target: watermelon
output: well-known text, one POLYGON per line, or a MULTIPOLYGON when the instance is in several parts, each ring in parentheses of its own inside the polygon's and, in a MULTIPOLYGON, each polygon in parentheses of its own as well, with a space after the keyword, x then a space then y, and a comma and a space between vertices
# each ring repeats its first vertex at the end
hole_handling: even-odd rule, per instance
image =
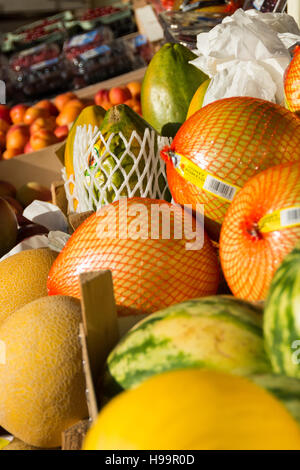
POLYGON ((194 299, 173 306, 151 315, 139 323, 125 335, 108 357, 104 386, 106 395, 110 396, 123 389, 129 389, 138 385, 150 376, 169 370, 193 367, 202 367, 216 369, 241 375, 271 372, 271 367, 264 350, 262 326, 262 307, 228 296, 212 296, 199 299, 194 299))
POLYGON ((292 377, 300 378, 300 324, 299 320, 300 316, 300 243, 286 256, 273 277, 266 303, 264 313, 264 331, 266 347, 274 372, 292 377))
POLYGON ((265 389, 272 394, 283 403, 296 420, 300 423, 300 380, 293 378, 284 376, 269 374, 264 374, 260 375, 255 375, 248 377, 258 385, 265 389))

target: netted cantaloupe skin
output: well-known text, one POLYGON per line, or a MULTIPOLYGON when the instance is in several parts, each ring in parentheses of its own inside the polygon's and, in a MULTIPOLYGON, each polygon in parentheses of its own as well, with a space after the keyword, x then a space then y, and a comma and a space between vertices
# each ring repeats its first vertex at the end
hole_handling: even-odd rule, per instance
POLYGON ((57 255, 58 254, 46 248, 27 250, 16 254, 4 260, 0 264, 0 325, 11 313, 36 299, 47 295, 47 288, 46 286, 48 273, 57 255))
POLYGON ((29 445, 48 448, 61 446, 62 432, 87 416, 87 410, 85 394, 85 382, 82 367, 82 360, 79 336, 79 324, 81 320, 80 301, 69 297, 55 296, 38 299, 15 312, 0 326, 0 336, 2 343, 5 347, 0 363, 0 425, 9 432, 29 445))

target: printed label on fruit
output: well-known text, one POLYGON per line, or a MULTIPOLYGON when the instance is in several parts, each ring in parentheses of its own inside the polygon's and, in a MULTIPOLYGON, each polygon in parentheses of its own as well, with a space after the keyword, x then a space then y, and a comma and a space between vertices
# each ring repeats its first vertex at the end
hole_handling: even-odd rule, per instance
POLYGON ((70 48, 71 47, 80 46, 88 44, 94 41, 94 40, 97 36, 98 33, 97 30, 95 30, 87 33, 76 36, 70 40, 67 46, 70 48))
POLYGON ((31 70, 38 70, 43 68, 54 64, 58 62, 58 57, 51 59, 37 63, 35 64, 30 67, 31 70))
POLYGON ((262 233, 266 233, 279 230, 286 228, 300 225, 300 205, 292 206, 292 207, 274 211, 274 212, 268 214, 261 218, 258 224, 258 228, 262 233))
POLYGON ((87 60, 91 58, 95 57, 99 55, 105 54, 106 52, 110 51, 110 47, 106 45, 103 45, 96 48, 90 50, 80 55, 80 58, 84 60, 87 60))
POLYGON ((227 202, 231 202, 233 199, 236 193, 240 188, 237 186, 226 182, 220 178, 217 177, 202 169, 194 163, 185 157, 177 153, 172 153, 171 157, 175 168, 178 173, 185 179, 199 188, 202 189, 227 202))

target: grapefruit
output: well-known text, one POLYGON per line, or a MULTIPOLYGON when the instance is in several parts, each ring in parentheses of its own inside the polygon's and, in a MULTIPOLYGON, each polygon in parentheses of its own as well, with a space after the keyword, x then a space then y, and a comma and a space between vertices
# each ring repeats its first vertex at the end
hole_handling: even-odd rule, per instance
POLYGON ((251 179, 237 195, 231 205, 226 215, 222 228, 220 240, 220 256, 223 270, 227 283, 235 296, 249 300, 265 300, 273 276, 283 259, 294 247, 300 237, 300 163, 295 163, 276 166, 264 171, 251 179))
MULTIPOLYGON (((211 243, 201 227, 199 229, 203 237, 196 249, 190 249, 187 244, 189 236, 185 234, 174 237, 175 228, 182 227, 183 211, 179 206, 174 206, 164 201, 139 198, 117 201, 93 214, 75 231, 51 268, 48 280, 48 291, 50 295, 62 294, 80 298, 79 274, 83 272, 110 269, 113 275, 114 291, 119 315, 146 314, 190 298, 208 295, 216 293, 219 277, 217 256, 211 243), (165 215, 151 218, 151 211, 161 209, 165 215), (162 231, 164 224, 170 227, 170 234, 162 231), (168 222, 168 212, 170 217, 168 222)), ((193 222, 192 217, 186 213, 187 220, 193 222)))
POLYGON ((236 97, 219 100, 204 107, 191 116, 181 127, 170 146, 163 150, 161 154, 167 163, 167 176, 170 189, 175 202, 181 204, 192 204, 195 210, 197 202, 205 204, 205 227, 212 239, 218 239, 220 228, 231 201, 236 192, 253 176, 259 172, 277 164, 300 160, 300 121, 294 114, 282 107, 263 100, 246 97, 236 97), (181 171, 178 161, 178 155, 184 157, 185 169, 181 171), (177 168, 173 165, 177 159, 177 168))
POLYGON ((284 81, 285 97, 287 106, 290 111, 300 113, 300 46, 297 46, 294 53, 294 56, 285 73, 284 77, 284 81))

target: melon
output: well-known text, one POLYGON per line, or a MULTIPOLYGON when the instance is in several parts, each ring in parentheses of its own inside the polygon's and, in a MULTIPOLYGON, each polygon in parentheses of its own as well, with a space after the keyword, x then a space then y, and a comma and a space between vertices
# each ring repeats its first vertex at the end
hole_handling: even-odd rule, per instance
POLYGON ((272 394, 281 401, 291 414, 300 425, 300 380, 282 375, 268 374, 260 374, 258 375, 249 376, 249 379, 253 381, 258 385, 265 389, 272 394))
POLYGON ((209 77, 189 62, 197 57, 194 53, 184 46, 180 44, 173 44, 167 43, 154 55, 146 71, 142 86, 141 95, 142 114, 145 120, 161 135, 173 137, 176 133, 180 126, 185 120, 190 103, 194 94, 198 87, 209 77))
POLYGON ((83 448, 85 450, 200 450, 243 450, 300 449, 300 427, 284 406, 272 395, 246 378, 222 372, 202 369, 185 369, 185 370, 166 372, 150 378, 134 389, 128 390, 119 395, 103 408, 87 435, 83 448))
POLYGON ((240 298, 253 301, 266 299, 272 279, 277 269, 284 258, 295 246, 300 237, 300 163, 277 165, 264 171, 252 178, 235 197, 226 215, 222 228, 220 240, 220 257, 223 270, 226 280, 233 294, 240 298))
POLYGON ((264 329, 266 346, 274 371, 279 374, 300 378, 300 326, 299 322, 300 312, 300 245, 299 242, 292 252, 285 257, 282 263, 276 272, 272 281, 265 306, 264 319, 264 329))
POLYGON ((171 145, 160 152, 167 165, 167 176, 170 189, 175 202, 181 204, 192 204, 197 211, 197 204, 205 204, 205 228, 212 239, 218 239, 222 222, 234 196, 252 176, 272 166, 282 163, 300 160, 300 121, 294 114, 282 107, 263 100, 247 97, 235 97, 216 101, 204 107, 191 116, 181 127, 177 133, 171 145))
POLYGON ((214 296, 190 300, 173 306, 149 316, 132 329, 121 341, 110 354, 107 361, 106 392, 110 396, 109 389, 115 388, 124 389, 133 388, 149 377, 168 370, 195 367, 201 367, 217 369, 242 375, 271 372, 271 367, 264 350, 262 326, 262 311, 261 307, 227 296, 214 296))
POLYGON ((42 297, 47 295, 47 279, 49 271, 57 255, 58 254, 46 248, 28 250, 15 254, 0 262, 0 325, 11 313, 37 298, 42 297))
POLYGON ((79 337, 79 325, 81 321, 81 313, 80 302, 76 299, 60 296, 37 299, 11 314, 0 326, 0 340, 5 346, 0 363, 0 425, 12 434, 29 445, 48 448, 61 446, 62 432, 82 419, 86 418, 88 414, 85 395, 85 381, 82 366, 81 347, 79 337))
POLYGON ((114 202, 91 215, 73 234, 51 268, 48 281, 48 291, 50 295, 62 294, 80 298, 79 273, 108 269, 112 271, 115 296, 119 315, 149 314, 168 306, 191 298, 215 294, 218 288, 219 270, 216 252, 200 224, 195 234, 200 236, 197 243, 189 247, 192 235, 183 231, 184 216, 187 223, 195 224, 195 220, 179 206, 175 206, 164 201, 139 198, 132 198, 114 202), (155 210, 157 216, 150 217, 155 210))
POLYGON ((294 52, 294 56, 285 73, 284 78, 284 84, 285 98, 288 109, 293 112, 300 113, 300 46, 297 46, 294 52))

